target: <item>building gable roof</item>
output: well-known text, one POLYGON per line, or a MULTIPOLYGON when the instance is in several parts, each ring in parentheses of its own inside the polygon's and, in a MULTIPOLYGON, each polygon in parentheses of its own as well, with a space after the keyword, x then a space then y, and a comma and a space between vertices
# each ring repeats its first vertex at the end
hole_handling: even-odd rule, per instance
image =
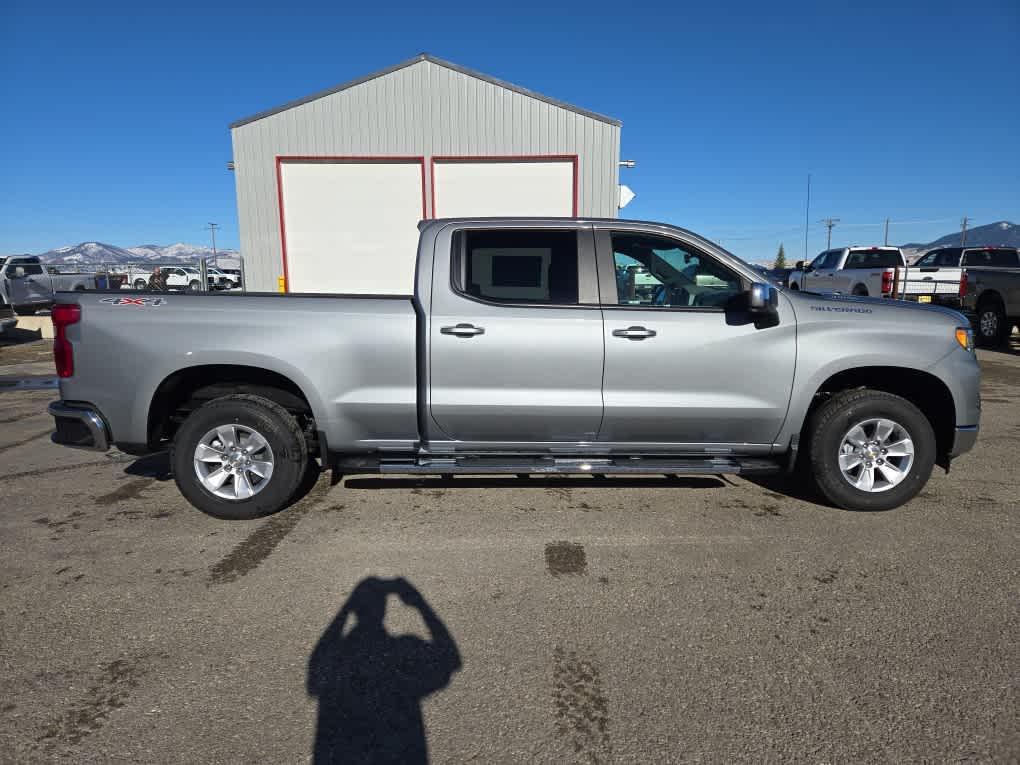
POLYGON ((312 94, 233 122, 229 127, 233 129, 359 85, 423 61, 427 61, 434 64, 570 111, 616 126, 623 125, 620 121, 601 114, 583 109, 479 72, 439 58, 425 52, 398 64, 312 94))

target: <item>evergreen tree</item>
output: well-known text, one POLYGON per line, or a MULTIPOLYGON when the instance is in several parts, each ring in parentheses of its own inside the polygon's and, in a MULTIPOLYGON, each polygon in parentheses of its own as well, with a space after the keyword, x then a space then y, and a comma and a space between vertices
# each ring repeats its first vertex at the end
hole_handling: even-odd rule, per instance
POLYGON ((775 269, 783 269, 787 268, 785 256, 785 252, 783 244, 781 243, 778 250, 773 267, 775 269))

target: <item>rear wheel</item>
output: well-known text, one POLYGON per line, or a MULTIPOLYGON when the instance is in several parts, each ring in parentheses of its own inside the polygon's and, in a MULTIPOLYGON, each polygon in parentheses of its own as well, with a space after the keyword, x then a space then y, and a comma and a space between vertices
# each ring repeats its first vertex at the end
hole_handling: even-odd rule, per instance
POLYGON ((789 288, 793 291, 799 291, 799 285, 796 283, 792 283, 789 288))
POLYGON ((1009 327, 1002 304, 997 300, 986 300, 979 305, 977 313, 978 317, 978 331, 976 335, 976 342, 983 347, 996 347, 1004 344, 1009 332, 1009 327))
POLYGON ((857 296, 868 296, 868 291, 866 286, 862 284, 859 284, 854 287, 852 291, 852 295, 857 296))
POLYGON ((886 392, 864 389, 837 393, 814 413, 810 427, 810 463, 818 488, 833 503, 846 509, 872 511, 893 509, 912 499, 926 483, 934 466, 936 443, 931 424, 921 411, 906 399, 886 392))
POLYGON ((276 512, 289 505, 308 469, 309 459, 307 445, 296 419, 280 405, 260 396, 238 394, 215 399, 194 411, 181 426, 174 439, 171 458, 177 485, 187 500, 198 509, 217 518, 232 519, 252 519, 276 512))

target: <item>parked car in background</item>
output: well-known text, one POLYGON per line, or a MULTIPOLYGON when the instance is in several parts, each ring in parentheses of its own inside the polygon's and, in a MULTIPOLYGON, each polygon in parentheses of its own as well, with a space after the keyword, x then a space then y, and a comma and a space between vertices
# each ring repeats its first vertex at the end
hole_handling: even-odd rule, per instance
POLYGON ((37 256, 12 256, 6 258, 0 270, 0 279, 4 284, 6 299, 16 314, 27 316, 48 308, 53 304, 55 291, 82 291, 95 288, 95 278, 93 274, 77 273, 69 274, 53 273, 41 263, 37 256))
POLYGON ((170 266, 166 267, 162 267, 161 271, 165 277, 165 282, 168 290, 197 292, 202 291, 202 279, 200 271, 196 268, 184 266, 170 266))
POLYGON ((790 289, 825 294, 889 297, 893 292, 896 269, 905 265, 904 257, 899 247, 877 246, 861 247, 855 246, 822 251, 809 265, 799 260, 795 269, 787 276, 790 289))
POLYGON ((985 347, 994 347, 1004 345, 1015 326, 1020 330, 1020 267, 991 267, 977 266, 964 269, 960 286, 962 307, 976 329, 976 342, 985 347))
POLYGON ((209 288, 212 289, 224 290, 233 289, 240 286, 240 277, 221 269, 214 267, 207 267, 206 269, 209 288))
POLYGON ((688 230, 645 222, 549 218, 427 220, 421 227, 414 295, 109 295, 65 292, 54 309, 55 357, 62 401, 51 403, 56 443, 104 451, 112 444, 135 455, 169 447, 176 485, 193 505, 217 518, 253 518, 285 508, 306 476, 322 467, 342 473, 451 474, 719 474, 794 470, 803 463, 828 500, 845 508, 879 510, 903 504, 923 489, 935 463, 945 467, 976 442, 980 415, 980 373, 965 318, 955 311, 891 300, 839 299, 773 288, 741 260, 688 230))
POLYGON ((222 268, 221 271, 235 278, 235 287, 239 288, 243 287, 243 280, 242 273, 241 269, 230 269, 222 268))
POLYGON ((934 303, 959 309, 964 291, 960 286, 964 270, 970 268, 1020 268, 1020 253, 1015 247, 944 247, 927 252, 911 266, 901 269, 897 277, 896 297, 915 302, 934 303))
MULTIPOLYGON (((7 299, 4 280, 0 278, 0 335, 17 324, 17 320, 12 307, 7 299)), ((5 258, 0 258, 0 271, 2 271, 5 260, 5 258)))

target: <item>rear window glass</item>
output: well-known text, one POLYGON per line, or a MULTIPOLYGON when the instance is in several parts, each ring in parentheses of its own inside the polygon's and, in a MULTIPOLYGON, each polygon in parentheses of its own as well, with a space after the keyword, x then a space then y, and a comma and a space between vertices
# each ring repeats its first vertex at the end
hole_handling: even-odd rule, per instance
POLYGON ((454 262, 454 283, 459 292, 492 302, 570 305, 578 303, 578 253, 576 232, 540 230, 533 231, 511 230, 489 231, 464 231, 462 255, 454 262))
POLYGON ((915 265, 923 267, 934 267, 938 268, 947 267, 958 267, 960 264, 960 251, 938 250, 925 254, 915 265))
POLYGON ((895 250, 864 250, 862 251, 851 251, 848 256, 844 268, 847 269, 883 268, 903 265, 901 253, 895 250))
POLYGON ((969 266, 1002 267, 1016 267, 1018 264, 1018 256, 1016 250, 1000 248, 1001 249, 977 250, 967 251, 964 255, 964 265, 969 266))

